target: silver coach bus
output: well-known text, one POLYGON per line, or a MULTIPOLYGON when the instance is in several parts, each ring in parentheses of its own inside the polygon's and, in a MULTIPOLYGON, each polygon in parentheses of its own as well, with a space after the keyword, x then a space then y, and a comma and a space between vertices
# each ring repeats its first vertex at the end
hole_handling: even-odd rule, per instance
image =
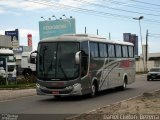
POLYGON ((133 83, 135 80, 135 65, 134 50, 134 46, 132 43, 124 42, 117 42, 105 39, 100 37, 90 36, 86 34, 74 34, 72 35, 66 35, 60 36, 56 38, 48 38, 39 42, 38 46, 37 57, 37 95, 52 95, 56 98, 60 98, 61 96, 68 95, 81 95, 88 94, 93 96, 99 91, 105 90, 111 88, 118 87, 125 90, 127 84, 133 83))

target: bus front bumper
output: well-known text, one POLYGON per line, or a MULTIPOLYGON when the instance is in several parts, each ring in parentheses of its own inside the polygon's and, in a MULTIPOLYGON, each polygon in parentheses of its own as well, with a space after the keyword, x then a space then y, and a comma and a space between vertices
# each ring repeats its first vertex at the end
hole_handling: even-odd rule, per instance
POLYGON ((37 83, 36 85, 36 89, 37 95, 49 95, 53 96, 54 95, 58 96, 59 95, 70 96, 74 95, 72 96, 77 95, 82 95, 82 88, 80 83, 77 83, 71 86, 68 86, 62 89, 50 89, 46 87, 42 86, 41 85, 37 83))

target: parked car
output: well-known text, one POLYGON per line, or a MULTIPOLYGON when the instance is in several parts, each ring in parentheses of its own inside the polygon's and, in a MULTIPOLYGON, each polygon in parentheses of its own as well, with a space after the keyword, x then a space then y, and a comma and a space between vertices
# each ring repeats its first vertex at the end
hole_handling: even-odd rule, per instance
POLYGON ((155 68, 151 68, 147 75, 147 80, 150 81, 148 80, 160 79, 160 67, 153 67, 155 68))

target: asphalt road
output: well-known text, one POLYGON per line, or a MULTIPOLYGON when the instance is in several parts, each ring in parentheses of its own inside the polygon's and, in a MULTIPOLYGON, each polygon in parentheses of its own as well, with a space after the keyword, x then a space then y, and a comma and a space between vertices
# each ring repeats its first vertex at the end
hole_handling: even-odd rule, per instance
POLYGON ((83 97, 66 97, 60 100, 53 99, 55 98, 51 96, 36 96, 38 95, 23 98, 19 98, 14 100, 0 102, 0 114, 4 113, 17 114, 66 114, 78 114, 94 110, 94 109, 106 106, 107 105, 137 96, 142 94, 145 92, 150 92, 155 90, 160 89, 160 81, 146 81, 146 76, 144 75, 140 75, 136 76, 136 82, 130 85, 128 85, 126 90, 124 91, 120 91, 116 89, 109 90, 101 92, 100 93, 99 95, 94 98, 89 98, 85 96, 83 97))

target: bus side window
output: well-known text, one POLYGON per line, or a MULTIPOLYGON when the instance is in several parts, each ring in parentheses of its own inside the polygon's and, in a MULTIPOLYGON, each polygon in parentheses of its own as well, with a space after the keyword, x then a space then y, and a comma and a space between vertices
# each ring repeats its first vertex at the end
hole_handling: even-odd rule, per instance
POLYGON ((113 44, 108 44, 108 51, 109 57, 113 58, 114 56, 115 58, 115 49, 113 44))
POLYGON ((116 57, 120 58, 121 56, 122 58, 122 52, 121 45, 115 45, 116 51, 116 57))
POLYGON ((91 57, 95 58, 99 57, 98 53, 99 53, 98 47, 98 43, 92 42, 91 41, 90 46, 91 57))
POLYGON ((130 46, 128 47, 129 53, 129 57, 132 58, 134 57, 134 50, 132 46, 130 46))
POLYGON ((123 45, 122 48, 123 57, 126 58, 128 58, 128 50, 127 46, 123 45))
POLYGON ((88 50, 88 41, 85 41, 81 43, 81 77, 85 76, 87 74, 88 70, 88 53, 89 55, 88 50))
POLYGON ((103 43, 100 43, 99 46, 100 57, 104 58, 107 57, 107 45, 103 43))

